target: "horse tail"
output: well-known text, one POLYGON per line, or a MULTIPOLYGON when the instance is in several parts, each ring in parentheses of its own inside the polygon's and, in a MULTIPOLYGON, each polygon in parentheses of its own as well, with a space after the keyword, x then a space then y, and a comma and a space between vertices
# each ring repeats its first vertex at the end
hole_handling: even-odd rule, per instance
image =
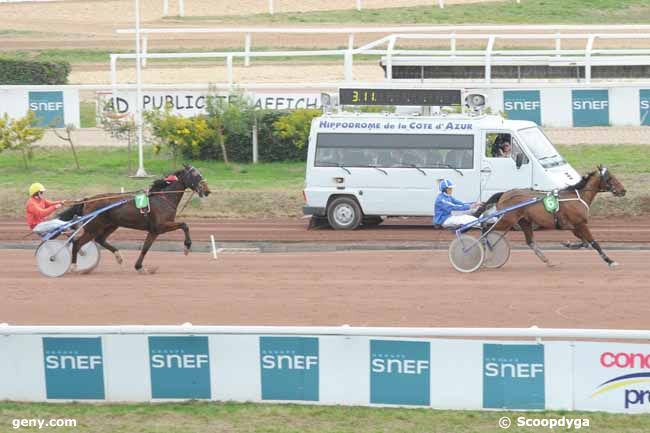
POLYGON ((494 194, 484 203, 474 212, 473 216, 477 217, 477 218, 481 216, 487 208, 488 208, 492 205, 497 203, 501 197, 505 192, 500 192, 494 194))
POLYGON ((75 215, 82 216, 83 212, 84 203, 80 203, 70 207, 57 215, 58 219, 65 221, 71 221, 75 215))

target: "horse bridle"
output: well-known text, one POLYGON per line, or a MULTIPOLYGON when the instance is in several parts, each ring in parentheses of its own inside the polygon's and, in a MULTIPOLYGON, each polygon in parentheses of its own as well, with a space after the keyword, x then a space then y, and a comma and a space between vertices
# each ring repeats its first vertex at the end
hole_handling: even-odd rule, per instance
POLYGON ((603 166, 600 170, 601 179, 605 184, 607 188, 606 189, 600 188, 599 187, 599 192, 610 192, 614 194, 618 193, 617 192, 616 188, 611 182, 611 177, 607 168, 603 166))
POLYGON ((198 187, 201 181, 203 180, 201 175, 194 167, 190 166, 182 173, 182 178, 183 184, 190 188, 193 191, 197 192, 198 187), (194 172, 196 172, 198 180, 194 178, 196 177, 191 175, 189 183, 188 181, 188 176, 194 172))

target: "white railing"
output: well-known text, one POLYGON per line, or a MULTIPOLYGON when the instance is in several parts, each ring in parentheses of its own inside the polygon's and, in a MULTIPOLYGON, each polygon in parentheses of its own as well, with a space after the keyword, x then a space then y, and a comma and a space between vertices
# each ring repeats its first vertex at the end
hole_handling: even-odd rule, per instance
POLYGON ((583 34, 462 34, 450 33, 452 34, 396 34, 390 35, 356 49, 354 53, 377 53, 376 46, 387 45, 385 58, 387 80, 392 80, 393 56, 413 56, 403 58, 401 64, 431 65, 454 65, 463 66, 482 65, 485 69, 485 81, 489 83, 491 79, 491 69, 493 64, 518 65, 534 65, 545 64, 551 66, 585 66, 585 82, 591 82, 591 66, 608 65, 650 65, 650 38, 650 33, 629 33, 619 34, 605 33, 583 34), (394 48, 399 39, 406 40, 449 40, 449 50, 398 50, 394 48), (522 49, 494 50, 496 41, 523 41, 555 40, 555 49, 536 49, 538 50, 522 49), (603 40, 648 40, 649 48, 633 49, 614 49, 608 48, 594 49, 596 39, 603 40), (486 43, 485 50, 457 50, 457 40, 474 40, 486 43), (562 49, 563 40, 583 40, 587 42, 584 49, 562 49))
POLYGON ((583 329, 541 328, 534 326, 527 328, 438 328, 416 327, 354 327, 346 325, 337 326, 196 326, 189 323, 181 325, 144 325, 88 326, 16 326, 0 323, 0 335, 56 335, 61 334, 84 335, 146 335, 150 334, 235 335, 309 335, 391 337, 430 337, 441 338, 452 337, 475 338, 529 338, 533 339, 550 338, 640 340, 650 340, 650 330, 583 329))
MULTIPOLYGON (((510 65, 545 64, 551 66, 583 66, 585 70, 585 82, 591 83, 592 66, 605 65, 650 65, 650 33, 562 33, 558 31, 554 33, 432 33, 437 27, 387 27, 383 28, 196 28, 143 29, 140 59, 144 67, 148 58, 167 59, 210 58, 226 60, 227 82, 233 85, 233 59, 243 58, 245 66, 249 66, 252 57, 267 57, 342 56, 344 65, 344 76, 346 81, 353 81, 353 59, 355 55, 382 55, 385 62, 387 80, 392 81, 393 67, 396 61, 402 64, 435 65, 483 66, 485 70, 485 83, 491 83, 491 72, 493 64, 510 65), (244 33, 244 50, 233 52, 148 53, 148 34, 176 34, 180 33, 202 33, 207 34, 230 33, 244 33), (348 34, 348 45, 346 49, 326 50, 252 51, 252 36, 254 34, 348 34), (499 50, 495 48, 497 41, 554 41, 554 49, 519 49, 499 50), (648 48, 621 49, 595 48, 596 40, 648 40, 648 48), (449 49, 396 49, 398 40, 448 41, 449 49), (357 48, 353 47, 356 34, 381 33, 400 31, 387 35, 357 48), (457 41, 475 41, 486 44, 486 49, 458 49, 457 41), (584 49, 563 49, 563 43, 578 40, 586 41, 584 49)), ((117 82, 117 59, 136 59, 137 54, 111 54, 111 81, 114 86, 117 82)), ((120 29, 117 33, 133 33, 134 29, 120 29)), ((552 30, 554 26, 545 26, 545 30, 552 30)), ((650 29, 650 26, 642 26, 641 29, 650 29)), ((488 26, 475 26, 474 28, 483 28, 488 26)))

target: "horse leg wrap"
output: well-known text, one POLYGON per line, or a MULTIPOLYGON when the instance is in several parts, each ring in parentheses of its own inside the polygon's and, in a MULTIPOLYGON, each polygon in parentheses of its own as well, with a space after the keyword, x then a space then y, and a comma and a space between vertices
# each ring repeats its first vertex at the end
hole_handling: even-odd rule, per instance
POLYGON ((531 242, 533 243, 528 244, 529 246, 534 252, 544 263, 549 264, 549 261, 539 247, 537 246, 535 242, 531 242))
POLYGON ((615 262, 608 257, 604 252, 600 246, 597 241, 593 240, 590 244, 599 254, 602 259, 609 265, 607 266, 614 267, 619 265, 615 262))

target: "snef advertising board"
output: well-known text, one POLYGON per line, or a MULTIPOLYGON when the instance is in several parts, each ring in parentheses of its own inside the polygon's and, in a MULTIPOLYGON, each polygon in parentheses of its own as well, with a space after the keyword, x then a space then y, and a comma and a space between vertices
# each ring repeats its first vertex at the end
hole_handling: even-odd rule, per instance
POLYGON ((29 109, 35 113, 39 127, 49 127, 62 128, 65 126, 64 117, 64 106, 63 91, 30 91, 28 95, 29 103, 29 109))
POLYGON ((606 126, 610 126, 609 113, 609 91, 605 89, 603 90, 572 90, 572 102, 573 124, 574 127, 606 126))
POLYGON ((105 396, 102 342, 100 337, 84 338, 76 338, 42 337, 45 374, 46 396, 49 399, 82 400, 103 400, 105 396))
POLYGON ((517 120, 523 120, 532 121, 541 126, 541 111, 540 90, 510 91, 507 90, 503 92, 504 110, 508 119, 517 120))
POLYGON ((545 409, 545 376, 544 345, 490 344, 483 344, 483 407, 494 409, 545 409))
POLYGON ((650 412, 650 345, 606 343, 575 343, 575 410, 596 410, 618 412, 650 412))
POLYGON ((650 89, 640 89, 640 122, 642 126, 650 126, 650 89))
POLYGON ((430 406, 430 343, 417 341, 381 340, 370 340, 370 402, 376 404, 413 405, 430 406))
POLYGON ((149 362, 151 382, 151 397, 155 399, 211 399, 210 372, 210 363, 208 337, 202 336, 150 336, 148 340, 149 344, 149 362))
POLYGON ((260 349, 261 391, 262 400, 278 400, 319 401, 319 339, 312 337, 260 337, 259 343, 260 349))

